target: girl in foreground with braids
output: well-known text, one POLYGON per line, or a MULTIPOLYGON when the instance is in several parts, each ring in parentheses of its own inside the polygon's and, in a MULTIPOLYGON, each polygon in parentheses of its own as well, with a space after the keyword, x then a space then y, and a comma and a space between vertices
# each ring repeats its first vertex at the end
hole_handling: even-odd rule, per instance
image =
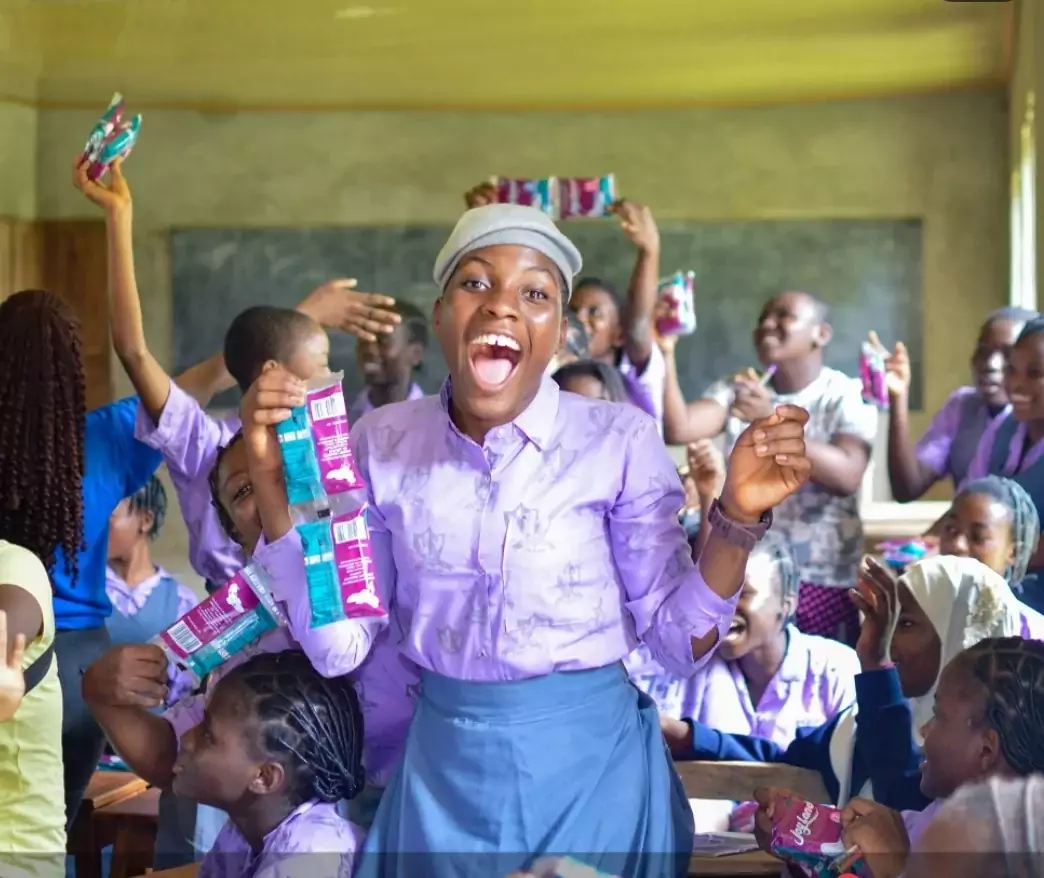
POLYGON ((338 815, 337 802, 354 798, 364 787, 362 760, 363 718, 355 691, 348 677, 325 678, 315 670, 302 651, 258 654, 227 673, 212 691, 201 723, 185 734, 173 771, 175 794, 226 811, 228 820, 201 866, 198 878, 349 878, 364 832, 338 815))
POLYGON ((104 591, 105 548, 109 515, 124 496, 135 491, 159 462, 154 452, 136 453, 133 432, 133 405, 117 403, 87 414, 78 317, 62 298, 46 291, 23 291, 9 296, 0 307, 0 489, 0 609, 6 613, 11 647, 22 638, 27 645, 22 661, 27 691, 12 719, 0 727, 0 870, 6 877, 24 868, 7 856, 16 852, 34 858, 28 870, 51 868, 47 858, 65 850, 66 798, 72 814, 100 755, 102 735, 83 708, 79 690, 79 673, 84 657, 108 643, 103 622, 110 606, 104 591), (63 789, 63 749, 70 760, 63 789))
MULTIPOLYGON (((845 846, 859 848, 875 878, 898 878, 905 873, 912 846, 918 845, 917 860, 924 858, 923 866, 932 867, 931 834, 918 846, 919 840, 947 799, 964 786, 992 779, 1027 778, 1044 770, 1044 643, 1012 637, 986 639, 959 654, 943 671, 936 694, 934 715, 926 727, 921 783, 924 793, 935 800, 922 812, 896 812, 864 799, 854 799, 842 812, 845 846)), ((979 866, 993 864, 975 874, 1006 874, 995 867, 1005 860, 1002 852, 968 846, 979 866)), ((761 791, 768 818, 777 791, 761 791)), ((919 874, 943 874, 936 868, 921 870, 919 874)), ((762 833, 768 827, 763 816, 761 824, 762 833)), ((1030 817, 1039 823, 1040 814, 1030 817)))

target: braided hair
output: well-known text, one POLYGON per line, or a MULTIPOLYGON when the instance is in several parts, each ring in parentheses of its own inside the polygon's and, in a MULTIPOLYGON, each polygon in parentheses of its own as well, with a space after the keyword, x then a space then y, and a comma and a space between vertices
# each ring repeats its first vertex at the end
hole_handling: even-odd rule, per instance
POLYGON ((1034 503, 1026 491, 1014 480, 994 475, 968 482, 957 494, 953 504, 970 495, 984 495, 1002 504, 1009 512, 1012 522, 1012 539, 1015 549, 1013 560, 1003 575, 1016 592, 1021 591, 1021 585, 1040 537, 1040 520, 1034 503))
POLYGON ((1014 772, 1021 776, 1044 772, 1044 699, 1044 642, 1016 637, 986 638, 962 653, 956 658, 985 689, 984 718, 989 727, 996 731, 1005 760, 1014 772))
POLYGON ((11 295, 0 306, 0 457, 0 536, 35 553, 49 571, 53 569, 59 549, 63 555, 65 572, 75 581, 78 576, 78 555, 84 545, 82 488, 86 415, 84 370, 82 365, 80 323, 70 305, 57 294, 41 290, 26 290, 11 295))
POLYGON ((232 447, 243 439, 242 427, 229 440, 227 444, 218 448, 213 466, 208 476, 208 481, 211 497, 211 504, 215 509, 221 527, 232 540, 238 542, 240 536, 229 513, 220 500, 220 467, 225 456, 232 447))
POLYGON ((130 498, 130 509, 132 513, 151 513, 153 517, 152 525, 147 535, 150 541, 157 537, 165 520, 167 505, 167 497, 165 489, 161 481, 153 474, 143 487, 130 498))
POLYGON ((287 772, 290 796, 296 805, 315 799, 331 803, 355 797, 365 786, 362 759, 363 725, 362 713, 354 686, 347 676, 327 678, 317 672, 302 651, 291 650, 278 653, 260 653, 230 671, 221 681, 222 689, 234 685, 247 696, 249 711, 258 723, 257 745, 266 757, 282 764, 287 772))
POLYGON ((765 556, 770 560, 775 572, 780 593, 781 603, 785 604, 791 600, 795 610, 784 621, 784 625, 790 624, 796 611, 800 582, 800 574, 788 545, 782 537, 769 530, 751 551, 750 557, 765 556))

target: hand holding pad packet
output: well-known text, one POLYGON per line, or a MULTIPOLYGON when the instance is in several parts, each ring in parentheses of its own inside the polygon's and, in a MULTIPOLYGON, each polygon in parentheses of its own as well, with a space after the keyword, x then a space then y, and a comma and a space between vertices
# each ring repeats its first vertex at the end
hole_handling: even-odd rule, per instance
POLYGON ((887 370, 886 359, 889 353, 878 344, 874 343, 876 335, 872 333, 871 340, 863 343, 861 351, 860 364, 860 376, 862 384, 862 397, 865 402, 873 405, 886 412, 889 408, 889 395, 887 385, 887 370))
POLYGON ((163 650, 169 661, 188 674, 197 687, 207 675, 233 656, 255 642, 266 633, 287 623, 272 596, 268 574, 260 565, 249 564, 152 641, 163 650))
POLYGON ((91 131, 81 157, 81 163, 88 163, 88 178, 95 181, 101 178, 112 163, 129 155, 138 138, 141 122, 140 113, 126 121, 122 121, 124 106, 122 95, 115 93, 108 108, 91 131))
MULTIPOLYGON (((797 867, 811 878, 832 878, 839 874, 837 863, 846 860, 847 849, 842 839, 842 828, 839 809, 794 798, 777 800, 772 817, 773 826, 771 840, 772 853, 797 867)), ((846 863, 847 872, 867 878, 873 878, 863 859, 857 859, 855 863, 846 863)))
POLYGON ((657 318, 656 327, 661 336, 688 335, 696 331, 697 323, 694 301, 694 293, 695 273, 691 271, 685 272, 679 271, 670 277, 660 282, 659 291, 659 299, 662 306, 662 314, 657 318))
POLYGON ((364 487, 349 441, 349 428, 342 386, 343 371, 314 379, 307 384, 305 403, 293 409, 290 418, 276 426, 283 457, 285 482, 290 505, 297 507, 313 504, 324 505, 331 496, 364 487))
POLYGON ((373 555, 364 507, 349 511, 337 512, 334 507, 342 505, 335 500, 328 516, 296 525, 302 544, 311 610, 311 627, 318 627, 351 618, 373 617, 387 615, 377 592, 373 555))

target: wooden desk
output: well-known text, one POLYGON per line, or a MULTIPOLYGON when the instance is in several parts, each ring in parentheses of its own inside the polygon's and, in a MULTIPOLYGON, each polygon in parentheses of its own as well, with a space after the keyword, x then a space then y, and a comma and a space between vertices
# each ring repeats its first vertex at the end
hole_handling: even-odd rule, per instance
POLYGON ((195 863, 173 869, 152 872, 145 876, 139 876, 139 878, 196 878, 198 873, 199 865, 195 863))
POLYGON ((779 859, 763 852, 757 851, 729 856, 717 857, 695 856, 691 859, 688 872, 689 878, 739 878, 739 876, 779 876, 783 873, 784 865, 779 859))
POLYGON ((88 787, 69 836, 67 851, 74 856, 77 878, 102 878, 101 849, 112 842, 111 838, 107 840, 97 832, 96 815, 101 810, 119 805, 145 792, 149 785, 143 780, 130 772, 95 771, 88 787))
POLYGON ((94 817, 96 837, 103 840, 103 846, 110 838, 113 847, 109 878, 129 878, 150 868, 154 860, 158 818, 160 789, 151 788, 140 794, 97 810, 94 817))

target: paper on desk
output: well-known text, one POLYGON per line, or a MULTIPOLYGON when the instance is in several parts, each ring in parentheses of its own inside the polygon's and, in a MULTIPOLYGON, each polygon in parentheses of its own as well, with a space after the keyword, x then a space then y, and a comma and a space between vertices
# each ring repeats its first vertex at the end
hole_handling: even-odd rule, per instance
POLYGON ((694 837, 694 844, 693 851, 694 855, 715 857, 739 854, 758 850, 758 846, 753 834, 749 833, 729 832, 713 832, 711 833, 697 833, 694 837))

